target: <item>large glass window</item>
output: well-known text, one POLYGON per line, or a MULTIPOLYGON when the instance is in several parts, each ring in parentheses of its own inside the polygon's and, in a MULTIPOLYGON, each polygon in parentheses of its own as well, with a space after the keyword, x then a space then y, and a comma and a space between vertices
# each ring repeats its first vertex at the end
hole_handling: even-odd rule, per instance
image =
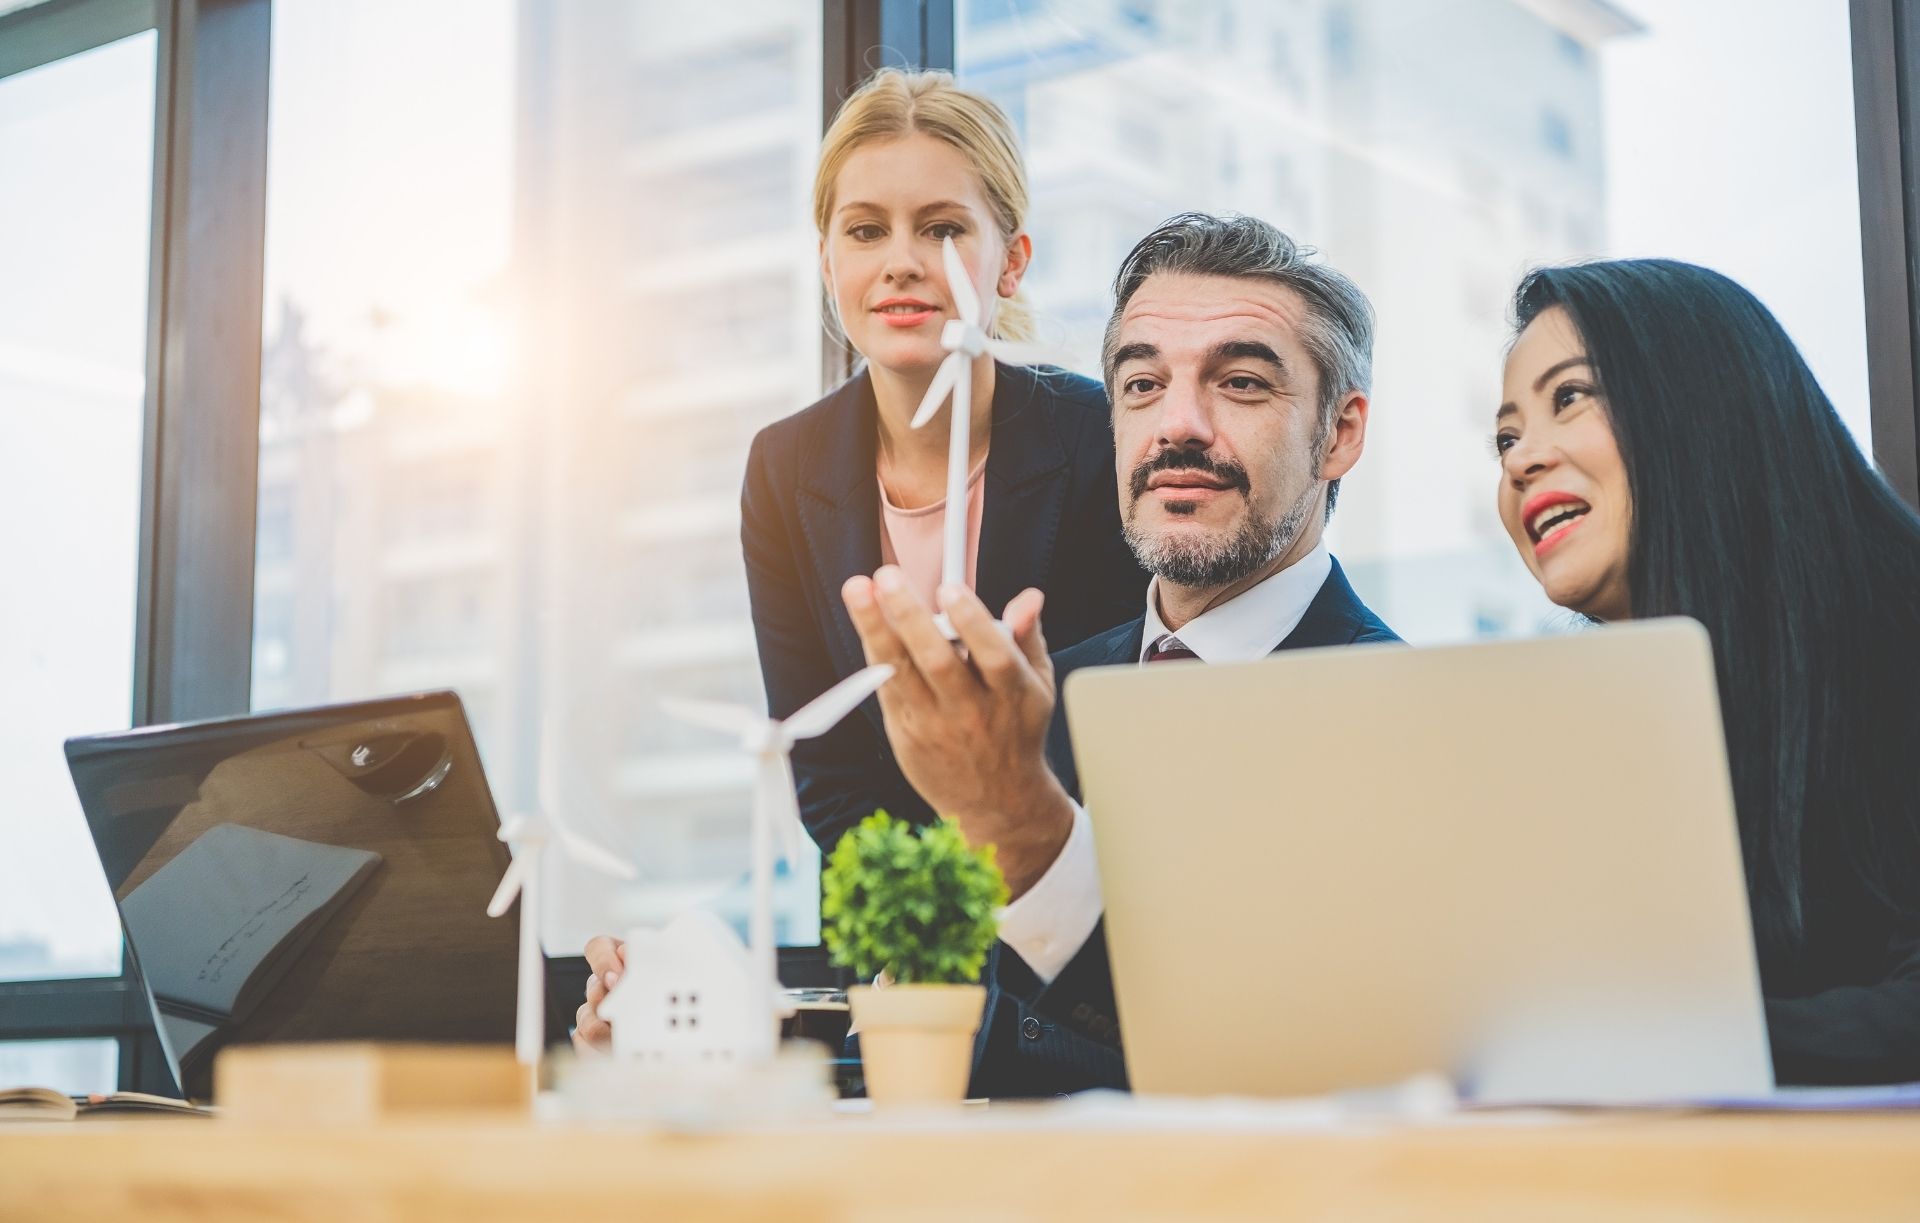
POLYGON ((0 1042, 0 1084, 43 1086, 69 1094, 110 1093, 118 1088, 119 1043, 111 1039, 92 1038, 73 1040, 40 1040, 0 1042))
MULTIPOLYGON (((757 429, 821 393, 819 292, 807 198, 819 136, 821 39, 819 6, 767 0, 690 9, 658 0, 581 4, 551 0, 275 0, 253 699, 262 708, 433 687, 458 689, 474 717, 494 792, 508 811, 538 802, 542 739, 554 745, 548 787, 573 825, 629 854, 645 881, 630 893, 567 866, 547 922, 549 952, 575 955, 588 935, 689 902, 740 912, 746 868, 749 766, 726 741, 680 728, 657 713, 663 695, 714 696, 761 704, 738 540, 738 495, 748 441, 757 429)), ((788 943, 817 942, 817 860, 784 877, 779 930, 788 943)))
MULTIPOLYGON (((156 38, 146 33, 0 80, 0 312, 0 554, 7 576, 0 617, 0 771, 6 786, 0 826, 0 980, 118 974, 120 967, 119 925, 66 768, 61 742, 70 735, 127 727, 132 713, 146 346, 156 38)), ((100 1079, 97 1043, 0 1046, 0 1079, 64 1086, 100 1079)), ((113 1045, 106 1043, 105 1082, 111 1086, 113 1045)))
POLYGON ((1095 375, 1112 277, 1124 253, 1159 220, 1182 209, 1239 210, 1276 223, 1354 276, 1378 309, 1373 405, 1365 457, 1344 483, 1330 539, 1360 591, 1400 633, 1417 642, 1531 630, 1559 619, 1515 556, 1492 508, 1496 471, 1489 445, 1511 290, 1529 265, 1595 256, 1662 255, 1703 263, 1743 281, 1779 314, 1864 448, 1868 440, 1867 378, 1847 0, 1140 0, 961 0, 956 62, 962 83, 991 93, 1019 123, 1033 180, 1035 260, 1027 282, 1047 334, 1074 367, 1095 375))

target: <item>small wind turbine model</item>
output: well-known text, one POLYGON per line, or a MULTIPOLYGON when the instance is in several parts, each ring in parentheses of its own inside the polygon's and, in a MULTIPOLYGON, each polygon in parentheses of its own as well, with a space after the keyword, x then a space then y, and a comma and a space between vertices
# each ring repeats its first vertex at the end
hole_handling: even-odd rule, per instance
MULTIPOLYGON (((1039 347, 990 338, 984 329, 980 296, 950 236, 942 239, 942 258, 949 289, 959 316, 944 325, 940 342, 948 354, 939 367, 910 425, 920 429, 932 420, 944 400, 951 398, 948 484, 944 515, 942 584, 966 584, 966 535, 972 401, 971 380, 974 359, 986 353, 1013 364, 1035 363, 1043 356, 1039 347)), ((944 612, 935 619, 950 641, 957 636, 944 612)))
POLYGON ((520 902, 520 931, 516 1033, 516 1059, 525 1066, 537 1066, 544 1044, 544 1002, 545 976, 540 927, 543 916, 541 892, 544 850, 550 842, 557 842, 564 854, 575 862, 618 879, 631 880, 638 874, 631 864, 570 830, 562 821, 559 810, 554 744, 550 732, 543 729, 539 765, 537 815, 515 815, 504 822, 497 836, 513 850, 511 862, 486 910, 491 917, 503 916, 518 895, 520 902))
POLYGON ((753 971, 752 991, 756 1016, 746 1027, 754 1047, 742 1051, 753 1057, 771 1056, 777 1040, 776 994, 779 988, 773 932, 772 900, 774 836, 781 837, 783 854, 790 863, 798 859, 803 835, 790 759, 794 742, 824 735, 894 675, 893 666, 882 664, 865 668, 830 688, 782 722, 748 708, 713 702, 678 699, 663 700, 665 710, 684 721, 737 737, 741 747, 756 758, 756 779, 751 820, 751 871, 752 905, 749 922, 748 956, 753 971))

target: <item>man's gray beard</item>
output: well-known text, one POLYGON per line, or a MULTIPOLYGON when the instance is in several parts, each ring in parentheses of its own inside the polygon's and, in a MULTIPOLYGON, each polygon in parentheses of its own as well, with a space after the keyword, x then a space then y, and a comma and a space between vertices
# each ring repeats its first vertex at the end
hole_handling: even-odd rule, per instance
POLYGON ((1249 516, 1231 538, 1218 542, 1203 539, 1155 540, 1139 528, 1134 507, 1130 507, 1124 527, 1125 539, 1145 570, 1176 585, 1199 588, 1223 587, 1248 578, 1288 550, 1297 539, 1315 505, 1316 481, 1303 492, 1278 523, 1249 516))

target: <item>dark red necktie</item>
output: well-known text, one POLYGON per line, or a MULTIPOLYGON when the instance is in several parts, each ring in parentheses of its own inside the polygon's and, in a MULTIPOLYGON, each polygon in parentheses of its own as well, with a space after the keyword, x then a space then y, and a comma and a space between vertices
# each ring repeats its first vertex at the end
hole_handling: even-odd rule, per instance
POLYGON ((1178 641, 1173 635, 1169 634, 1158 640, 1147 652, 1144 661, 1150 663, 1169 661, 1192 660, 1197 658, 1196 654, 1178 641))

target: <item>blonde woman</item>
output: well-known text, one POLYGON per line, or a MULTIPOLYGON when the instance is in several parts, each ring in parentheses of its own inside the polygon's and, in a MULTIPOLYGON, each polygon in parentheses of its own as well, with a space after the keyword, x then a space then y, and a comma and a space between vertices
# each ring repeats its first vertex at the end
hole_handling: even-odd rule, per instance
MULTIPOLYGON (((908 426, 942 359, 941 331, 957 313, 942 265, 942 240, 951 236, 990 316, 988 331, 996 337, 1029 340, 1031 323, 1018 291, 1034 251, 1025 227, 1029 187, 1012 125, 994 102, 956 87, 949 74, 882 70, 846 101, 824 138, 814 190, 821 269, 834 323, 863 361, 857 372, 819 402, 764 429, 752 443, 742 497, 742 534, 753 619, 770 712, 782 718, 866 663, 839 590, 848 579, 897 563, 929 607, 938 584, 946 513, 968 514, 968 583, 996 611, 1029 586, 1046 592, 1041 624, 1050 647, 1064 647, 1141 615, 1148 579, 1121 535, 1109 401, 1098 382, 1057 369, 1008 366, 983 356, 973 368, 971 480, 965 507, 946 505, 947 412, 919 431, 908 426)), ((803 819, 823 849, 877 808, 920 822, 934 815, 901 774, 882 729, 876 701, 826 735, 796 746, 793 761, 803 819)), ((598 936, 586 948, 592 972, 573 1038, 582 1047, 606 1047, 611 1029, 595 1010, 624 967, 620 942, 598 936)))
MULTIPOLYGON (((1106 395, 1097 382, 1056 369, 1009 366, 984 356, 975 361, 971 410, 972 477, 966 506, 947 506, 947 413, 919 431, 907 427, 943 358, 941 330, 957 314, 941 261, 941 239, 951 237, 989 312, 991 335, 1029 340, 1030 321, 1018 291, 1034 250, 1024 229, 1029 190, 1012 126, 994 102, 956 87, 948 74, 885 70, 848 99, 825 136, 813 195, 823 277, 835 322, 864 363, 858 373, 817 403, 764 429, 753 443, 743 493, 743 540, 752 609, 770 712, 781 718, 865 664, 860 644, 839 594, 845 580, 895 562, 931 607, 938 582, 945 515, 968 514, 969 583, 996 612, 1029 585, 1044 590, 1043 631, 1051 647, 1065 646, 1139 615, 1147 579, 1122 538, 1115 483, 1114 445, 1106 395)), ((878 807, 916 821, 933 814, 898 772, 880 725, 876 702, 795 751, 794 762, 802 811, 811 834, 825 847, 878 807)))

